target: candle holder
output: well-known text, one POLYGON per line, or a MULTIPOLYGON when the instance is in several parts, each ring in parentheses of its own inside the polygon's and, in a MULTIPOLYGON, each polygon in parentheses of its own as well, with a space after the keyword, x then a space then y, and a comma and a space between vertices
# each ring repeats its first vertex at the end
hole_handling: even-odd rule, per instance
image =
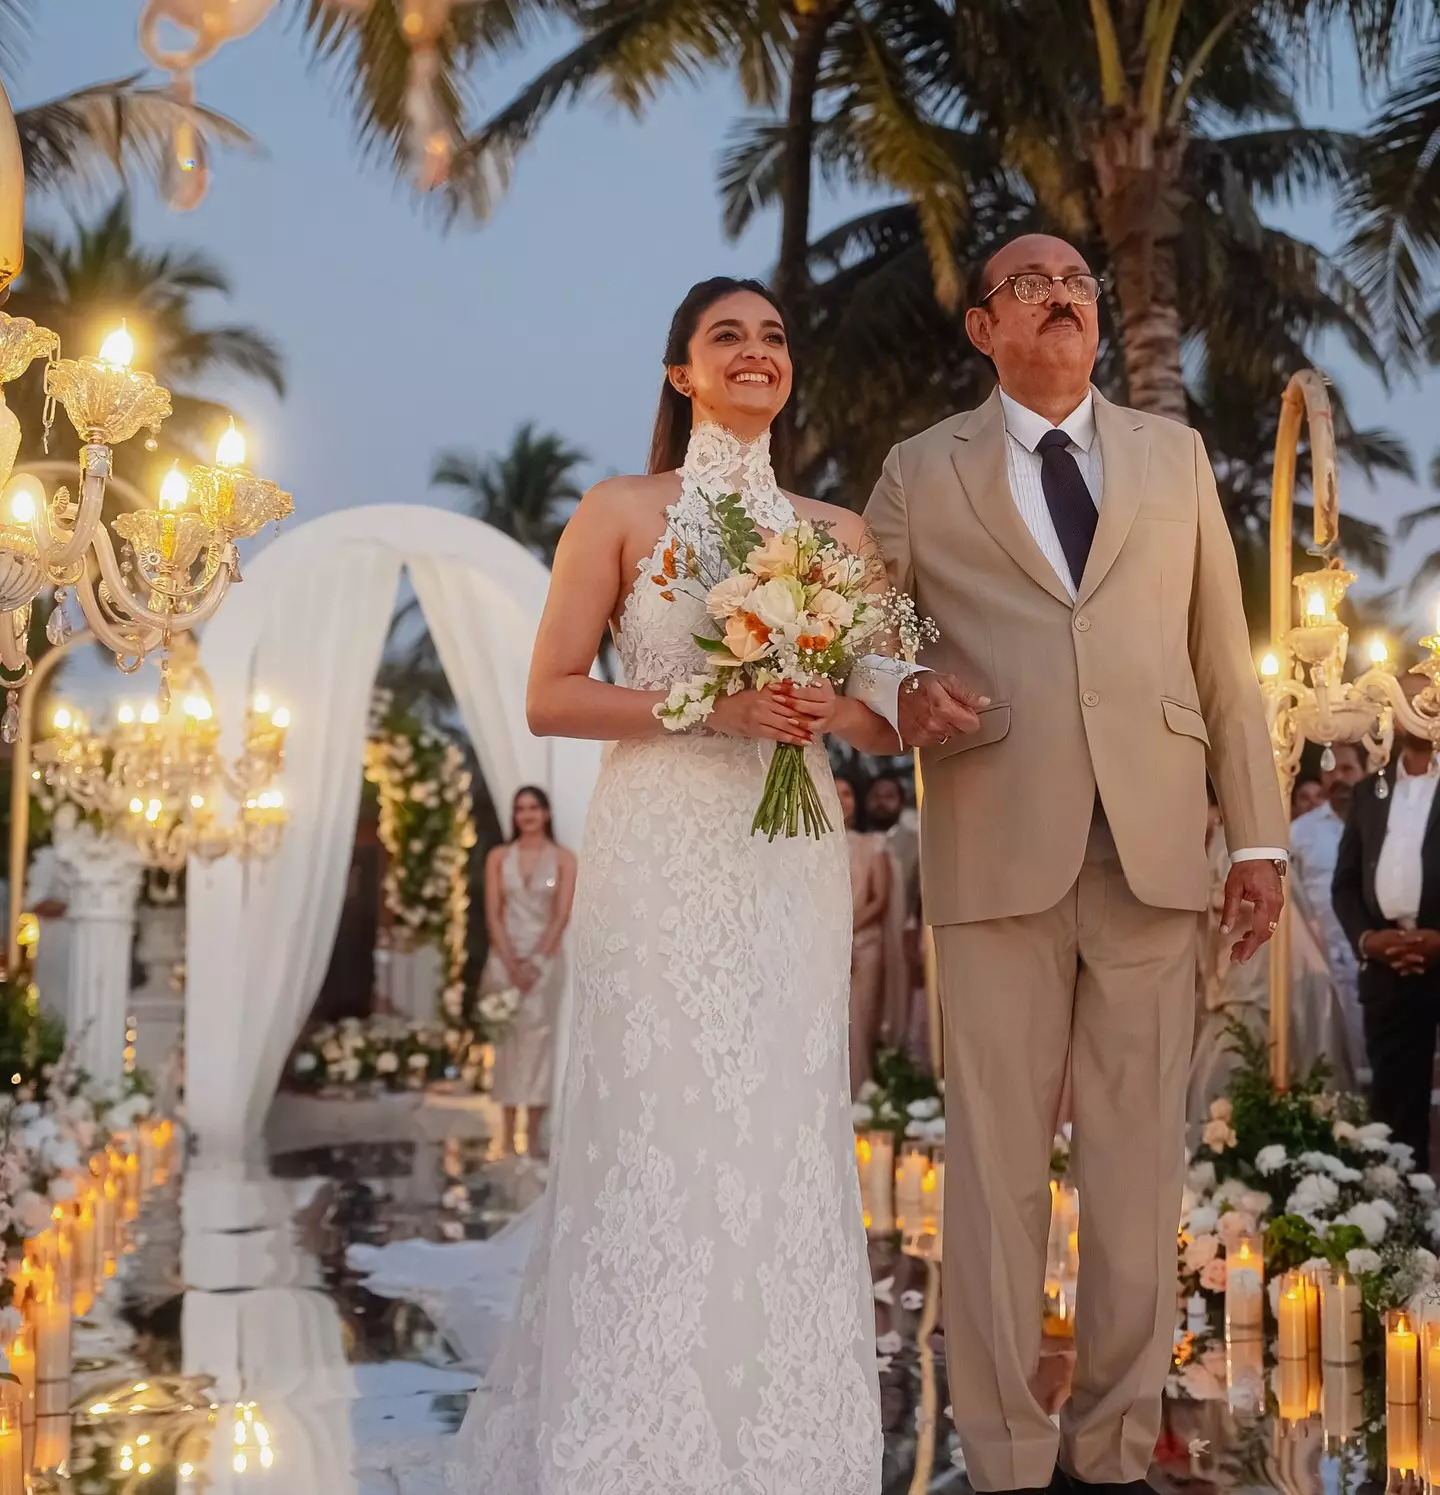
POLYGON ((865 1228, 868 1234, 878 1235, 889 1234, 894 1228, 893 1190, 894 1184, 894 1135, 887 1130, 873 1129, 856 1135, 856 1154, 859 1171, 861 1198, 865 1228))
POLYGON ((1227 1401, 1231 1411, 1236 1417, 1259 1417, 1265 1410, 1265 1382, 1262 1340, 1256 1335, 1226 1341, 1226 1379, 1227 1401))
POLYGON ((1358 1366, 1362 1357, 1363 1301, 1359 1281, 1344 1269, 1332 1268, 1320 1278, 1320 1313, 1322 1358, 1326 1366, 1358 1366))
POLYGON ((1360 1364, 1324 1365, 1321 1399, 1322 1428, 1327 1452, 1340 1453, 1361 1435, 1364 1418, 1363 1393, 1363 1375, 1360 1364))
POLYGON ((1306 1362, 1309 1352, 1309 1311, 1307 1299, 1306 1275, 1298 1269, 1292 1269, 1282 1275, 1277 1308, 1278 1334, 1277 1355, 1282 1362, 1306 1362))
POLYGON ((923 1181, 930 1162, 927 1145, 914 1141, 906 1141, 902 1145, 895 1172, 895 1198, 897 1225, 903 1231, 915 1232, 919 1227, 924 1205, 923 1181))
POLYGON ((1407 1491, 1417 1488, 1420 1473, 1419 1442, 1420 1421, 1418 1403, 1394 1403, 1386 1400, 1386 1452, 1388 1473, 1387 1491, 1407 1491))
POLYGON ((1282 1358, 1277 1361, 1275 1376, 1275 1387, 1280 1418, 1283 1424, 1294 1425, 1306 1422, 1311 1412, 1310 1363, 1307 1357, 1282 1358))
POLYGON ((1263 1240, 1257 1236, 1242 1236, 1228 1254, 1225 1296, 1225 1326, 1227 1339, 1258 1339, 1263 1331, 1264 1284, 1263 1240))

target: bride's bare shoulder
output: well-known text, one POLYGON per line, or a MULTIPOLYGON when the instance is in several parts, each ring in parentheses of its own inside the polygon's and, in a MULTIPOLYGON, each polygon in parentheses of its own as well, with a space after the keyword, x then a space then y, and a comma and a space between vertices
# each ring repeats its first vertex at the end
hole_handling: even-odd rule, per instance
POLYGON ((601 480, 585 493, 575 516, 588 529, 602 528, 624 534, 639 525, 653 527, 657 516, 661 516, 679 495, 679 474, 673 473, 618 475, 601 480))
POLYGON ((814 523, 826 525, 841 544, 851 548, 858 547, 865 537, 865 525, 861 515, 843 507, 793 494, 787 494, 798 515, 814 523))

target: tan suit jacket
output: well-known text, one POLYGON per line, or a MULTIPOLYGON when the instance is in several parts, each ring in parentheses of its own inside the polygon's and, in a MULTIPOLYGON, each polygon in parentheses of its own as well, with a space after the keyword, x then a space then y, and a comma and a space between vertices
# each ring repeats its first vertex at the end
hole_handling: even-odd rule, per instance
POLYGON ((998 392, 976 410, 957 415, 892 449, 865 513, 898 588, 911 594, 941 634, 922 659, 991 698, 976 731, 923 751, 922 882, 926 921, 939 926, 1037 913, 1056 904, 1075 883, 1084 861, 1097 788, 1129 885, 1140 902, 1156 907, 1199 911, 1207 906, 1207 769, 1233 846, 1285 846, 1288 836, 1243 610, 1234 550, 1202 441, 1186 426, 1094 398, 1104 483, 1096 535, 1075 603, 1028 530, 1008 483, 1004 418, 998 392))

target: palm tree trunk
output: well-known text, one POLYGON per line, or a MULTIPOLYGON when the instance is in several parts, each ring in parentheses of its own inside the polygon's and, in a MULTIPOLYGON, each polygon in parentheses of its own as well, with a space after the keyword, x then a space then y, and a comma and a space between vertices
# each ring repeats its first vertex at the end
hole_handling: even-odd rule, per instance
POLYGON ((1126 106, 1111 112, 1094 139, 1090 153, 1099 192, 1098 216, 1114 279, 1130 403, 1137 408, 1186 422, 1187 408, 1181 361, 1181 327, 1177 294, 1177 243, 1181 232, 1184 197, 1179 177, 1184 150, 1184 133, 1160 129, 1137 108, 1126 106))
POLYGON ((814 109, 821 60, 827 31, 835 8, 831 0, 798 0, 790 70, 790 84, 783 149, 781 204, 781 243, 775 278, 776 294, 798 322, 798 308, 810 285, 808 258, 813 169, 814 109))

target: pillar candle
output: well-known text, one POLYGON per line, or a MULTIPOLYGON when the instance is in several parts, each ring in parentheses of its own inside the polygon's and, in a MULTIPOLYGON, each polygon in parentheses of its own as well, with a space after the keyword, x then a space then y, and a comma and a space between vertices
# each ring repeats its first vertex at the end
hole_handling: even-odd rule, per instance
POLYGON ((70 1450, 71 1419, 68 1409, 61 1413, 38 1417, 34 1463, 34 1469, 45 1472, 57 1471, 68 1461, 70 1450))
POLYGON ((1409 1473, 1417 1472, 1419 1461, 1419 1409, 1416 1403, 1400 1404, 1386 1401, 1386 1430, 1387 1464, 1393 1470, 1409 1473))
POLYGON ((1411 1315, 1403 1311, 1393 1311, 1387 1315, 1386 1334, 1386 1399, 1389 1404, 1411 1406, 1419 1404, 1419 1379, 1418 1338, 1411 1315))
POLYGON ((1307 1418, 1309 1409, 1308 1361, 1303 1358, 1297 1359, 1282 1358, 1277 1364, 1277 1396, 1281 1420, 1288 1422, 1302 1422, 1307 1418))
POLYGON ((914 1231, 919 1226, 924 1200, 923 1183, 929 1164, 923 1148, 911 1143, 903 1146, 896 1170, 895 1193, 896 1211, 901 1228, 914 1231))
POLYGON ((1322 1280, 1321 1299, 1321 1334, 1322 1356, 1327 1365, 1357 1365, 1361 1358, 1362 1304, 1360 1284, 1346 1272, 1337 1270, 1322 1280))
POLYGON ((1307 1327, 1307 1348, 1310 1355, 1314 1356, 1319 1354, 1321 1345, 1320 1322, 1320 1280, 1318 1270, 1312 1269, 1301 1272, 1305 1296, 1307 1327))
POLYGON ((876 1131, 869 1133, 871 1152, 867 1212, 870 1217, 869 1231, 876 1234, 886 1234, 894 1229, 894 1136, 889 1131, 876 1131))
POLYGON ((1440 1424, 1440 1337, 1427 1344, 1424 1369, 1424 1389, 1427 1418, 1440 1424))
POLYGON ((1208 1305, 1204 1294, 1196 1293, 1187 1300, 1185 1327, 1188 1333, 1196 1335, 1204 1334, 1208 1326, 1208 1305))
POLYGON ((1226 1341, 1227 1400, 1232 1412, 1238 1415, 1255 1415, 1263 1410, 1265 1398, 1263 1354, 1262 1342, 1257 1336, 1226 1341))
POLYGON ((1282 1361, 1305 1361, 1308 1351, 1308 1311, 1303 1273, 1292 1271, 1285 1274, 1278 1303, 1278 1355, 1282 1361))
POLYGON ((97 1246, 93 1191, 87 1189, 77 1202, 73 1231, 74 1253, 72 1303, 75 1317, 85 1317, 93 1305, 96 1287, 97 1246))
POLYGON ((1226 1330, 1228 1336, 1251 1337, 1260 1335, 1263 1322, 1263 1259, 1256 1245, 1249 1238, 1242 1238, 1227 1259, 1226 1294, 1225 1298, 1226 1330))

